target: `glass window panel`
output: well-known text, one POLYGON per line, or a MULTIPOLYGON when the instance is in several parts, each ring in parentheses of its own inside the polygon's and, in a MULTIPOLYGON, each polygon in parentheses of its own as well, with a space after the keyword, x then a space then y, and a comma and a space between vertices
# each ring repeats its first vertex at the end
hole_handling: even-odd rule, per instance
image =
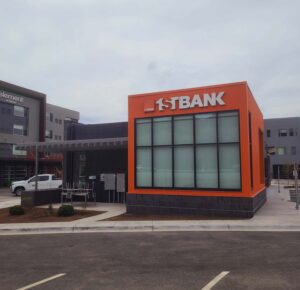
POLYGON ((219 113, 218 116, 218 127, 219 141, 220 143, 231 142, 239 142, 239 132, 238 113, 236 112, 225 112, 223 113, 219 113))
POLYGON ((178 117, 174 117, 174 144, 192 144, 193 142, 193 117, 191 116, 180 116, 178 117))
POLYGON ((24 107, 15 105, 14 108, 14 115, 17 116, 24 117, 25 115, 25 109, 24 107))
POLYGON ((164 147, 158 147, 154 148, 153 154, 155 155, 153 157, 154 161, 154 186, 157 187, 172 187, 172 150, 171 146, 168 146, 164 147))
POLYGON ((48 181, 49 180, 49 176, 38 176, 38 181, 48 181))
POLYGON ((195 116, 195 127, 196 139, 196 143, 216 143, 216 114, 200 114, 195 116))
POLYGON ((277 154, 280 155, 285 155, 286 153, 286 147, 277 147, 277 154))
POLYGON ((177 187, 189 187, 193 188, 194 186, 194 163, 193 146, 175 146, 174 149, 174 186, 177 187))
POLYGON ((151 146, 151 119, 138 119, 136 122, 136 131, 137 129, 136 136, 136 142, 137 146, 151 146))
POLYGON ((220 178, 220 188, 240 189, 240 163, 239 148, 239 144, 220 144, 219 147, 219 156, 220 178))
POLYGON ((153 144, 156 145, 171 145, 172 143, 172 130, 171 117, 164 117, 162 118, 154 118, 153 121, 153 144))
POLYGON ((217 146, 215 145, 202 145, 196 147, 196 167, 197 187, 204 188, 218 188, 218 176, 217 153, 217 146))
POLYGON ((16 135, 25 135, 24 132, 24 126, 22 125, 18 125, 14 124, 13 127, 13 134, 16 135))
POLYGON ((136 182, 137 186, 151 187, 152 185, 152 179, 151 168, 152 164, 151 157, 151 148, 137 148, 136 155, 137 160, 136 163, 136 182))

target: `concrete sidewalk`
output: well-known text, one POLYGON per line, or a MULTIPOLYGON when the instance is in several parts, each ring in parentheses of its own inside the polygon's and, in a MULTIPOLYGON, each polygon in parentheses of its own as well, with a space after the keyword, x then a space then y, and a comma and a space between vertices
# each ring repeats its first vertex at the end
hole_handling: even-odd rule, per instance
POLYGON ((300 211, 295 210, 295 203, 289 202, 289 194, 288 190, 282 188, 279 194, 276 186, 271 186, 267 193, 268 199, 266 203, 252 219, 234 220, 203 220, 159 221, 102 221, 102 220, 125 212, 125 207, 121 205, 102 204, 101 210, 107 209, 107 213, 75 221, 67 222, 7 224, 0 224, 0 235, 6 234, 23 234, 52 233, 101 232, 117 232, 156 231, 300 231, 300 211))

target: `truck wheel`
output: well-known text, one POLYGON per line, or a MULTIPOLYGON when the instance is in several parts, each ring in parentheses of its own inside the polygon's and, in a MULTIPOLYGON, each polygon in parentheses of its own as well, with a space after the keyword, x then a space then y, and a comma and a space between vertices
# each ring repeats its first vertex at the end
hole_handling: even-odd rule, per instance
POLYGON ((14 191, 16 195, 17 196, 21 196, 21 195, 24 191, 24 189, 22 188, 18 188, 14 191))

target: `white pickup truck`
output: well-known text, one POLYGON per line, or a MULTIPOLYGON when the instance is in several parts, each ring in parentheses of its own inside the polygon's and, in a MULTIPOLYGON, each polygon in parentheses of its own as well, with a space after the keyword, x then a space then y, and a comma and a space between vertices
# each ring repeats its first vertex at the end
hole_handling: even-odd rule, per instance
MULTIPOLYGON (((61 188, 62 186, 62 180, 58 178, 51 174, 42 174, 37 176, 38 180, 37 185, 38 183, 38 189, 44 189, 61 188)), ((36 176, 34 176, 26 180, 12 182, 11 187, 11 192, 17 195, 21 195, 22 191, 27 191, 34 190, 35 186, 36 176)))

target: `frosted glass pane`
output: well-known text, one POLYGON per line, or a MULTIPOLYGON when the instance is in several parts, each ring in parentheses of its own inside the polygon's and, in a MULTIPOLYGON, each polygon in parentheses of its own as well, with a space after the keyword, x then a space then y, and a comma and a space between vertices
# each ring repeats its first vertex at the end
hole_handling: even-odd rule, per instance
POLYGON ((156 145, 171 145, 172 143, 172 130, 171 117, 164 117, 162 118, 154 118, 153 121, 153 144, 156 145))
POLYGON ((136 182, 137 186, 146 186, 151 187, 152 185, 152 181, 151 164, 152 166, 151 157, 151 148, 137 148, 136 155, 137 160, 136 163, 136 182))
POLYGON ((179 117, 174 117, 174 144, 192 144, 193 142, 193 120, 192 116, 181 116, 179 117))
POLYGON ((218 116, 218 124, 219 142, 239 142, 239 131, 238 116, 237 112, 226 112, 224 113, 219 113, 218 116))
POLYGON ((136 122, 136 145, 139 146, 151 146, 151 119, 138 119, 136 122))
POLYGON ((174 182, 175 182, 174 186, 177 187, 189 187, 193 188, 194 186, 194 163, 193 146, 177 146, 175 147, 174 148, 174 182))
POLYGON ((225 188, 236 189, 240 188, 240 163, 239 148, 239 144, 220 144, 219 147, 219 155, 220 177, 220 188, 225 188))
POLYGON ((153 151, 154 157, 154 186, 157 187, 172 187, 172 150, 171 146, 166 146, 168 147, 164 147, 154 148, 154 153, 153 151))
POLYGON ((196 173, 197 187, 204 188, 218 188, 218 176, 217 153, 217 146, 215 145, 202 145, 196 147, 196 173))
POLYGON ((195 127, 196 139, 196 143, 216 143, 216 114, 200 114, 195 116, 195 127))

